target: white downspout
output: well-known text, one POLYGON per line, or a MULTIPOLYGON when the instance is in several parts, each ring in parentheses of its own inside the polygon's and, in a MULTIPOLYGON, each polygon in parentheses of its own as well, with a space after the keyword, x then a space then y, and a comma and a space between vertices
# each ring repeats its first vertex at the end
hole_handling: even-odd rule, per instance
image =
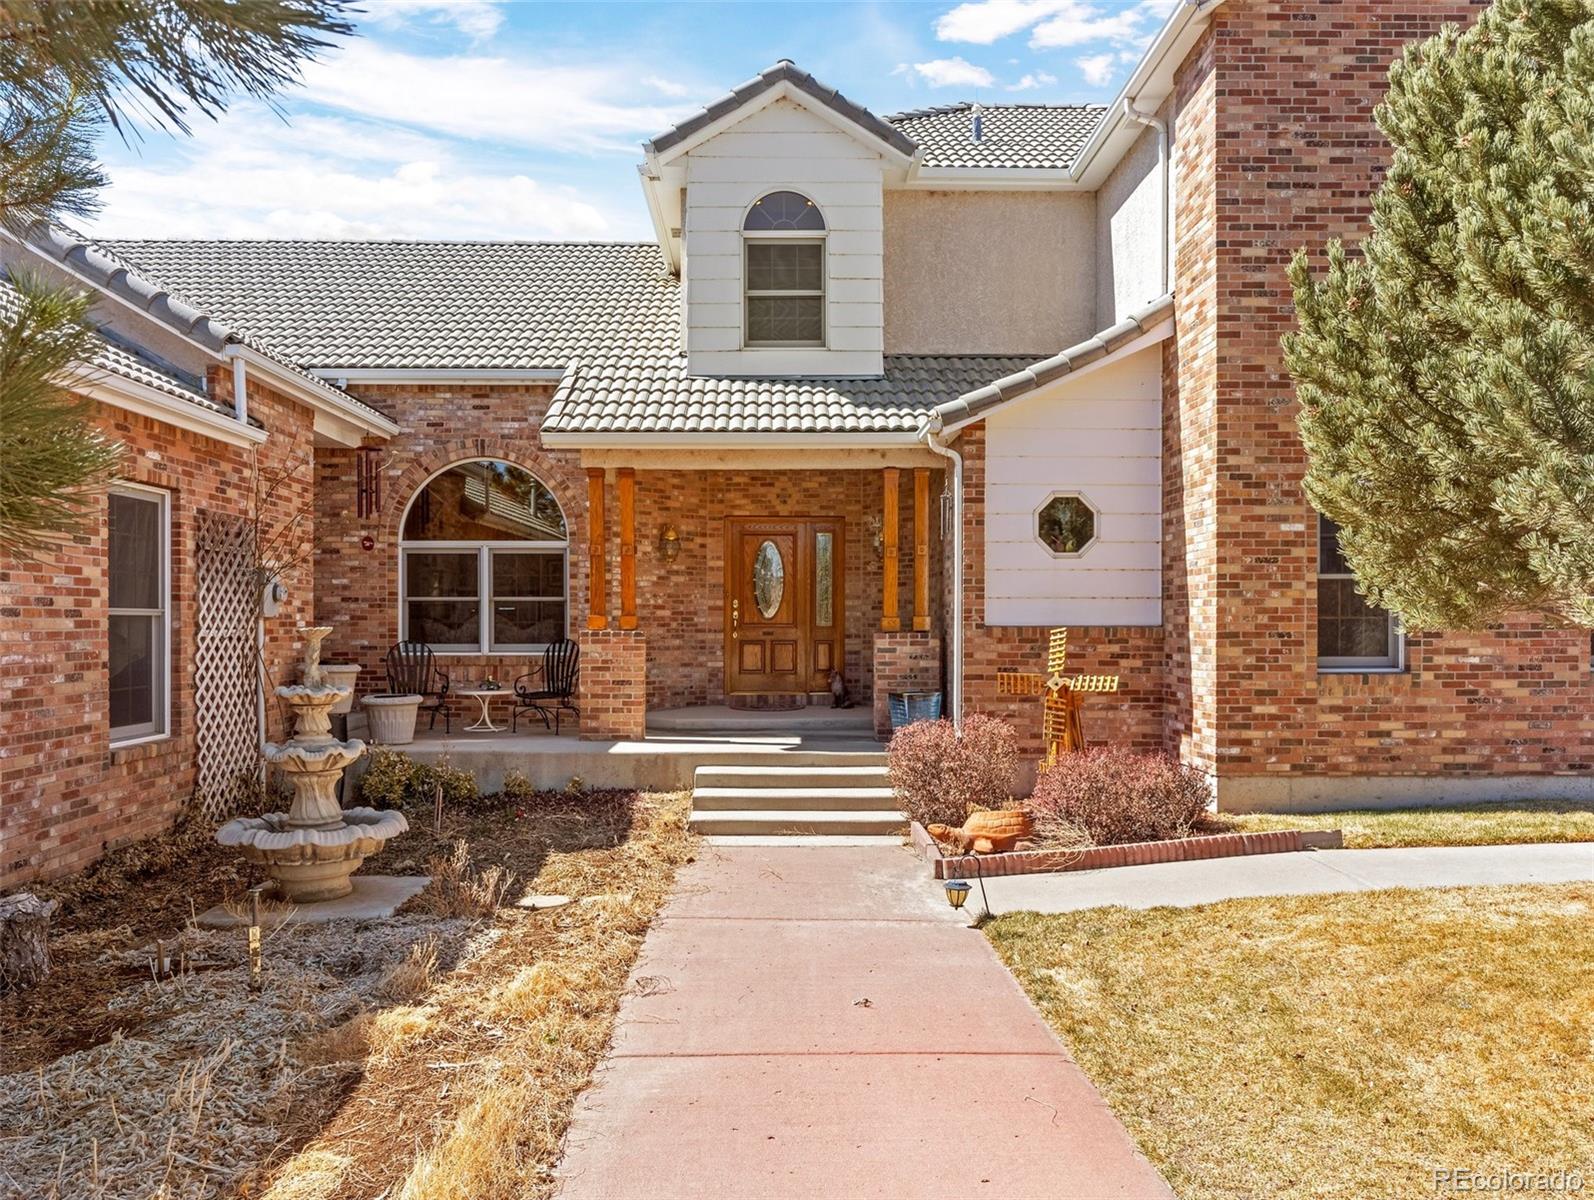
POLYGON ((1161 181, 1159 223, 1160 227, 1162 295, 1172 290, 1171 271, 1170 205, 1171 187, 1170 172, 1171 166, 1168 128, 1166 122, 1153 114, 1144 113, 1136 109, 1130 99, 1124 98, 1123 111, 1127 118, 1156 130, 1158 137, 1158 158, 1161 181))
POLYGON ((932 416, 931 421, 921 435, 927 447, 933 452, 950 460, 952 473, 950 485, 953 502, 952 540, 951 551, 954 565, 948 657, 949 715, 955 724, 961 721, 962 695, 963 593, 964 588, 963 511, 963 460, 957 452, 940 440, 940 418, 932 416))
POLYGON ((247 424, 248 414, 246 364, 241 354, 231 354, 233 374, 233 393, 235 416, 240 423, 247 424))

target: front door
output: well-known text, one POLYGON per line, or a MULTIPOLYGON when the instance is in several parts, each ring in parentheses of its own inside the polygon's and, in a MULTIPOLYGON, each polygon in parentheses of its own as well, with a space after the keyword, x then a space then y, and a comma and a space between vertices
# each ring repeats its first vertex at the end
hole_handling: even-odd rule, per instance
POLYGON ((727 525, 725 600, 726 626, 726 689, 728 694, 800 694, 827 690, 830 670, 842 664, 844 645, 843 583, 843 522, 839 518, 795 519, 729 518, 727 525))

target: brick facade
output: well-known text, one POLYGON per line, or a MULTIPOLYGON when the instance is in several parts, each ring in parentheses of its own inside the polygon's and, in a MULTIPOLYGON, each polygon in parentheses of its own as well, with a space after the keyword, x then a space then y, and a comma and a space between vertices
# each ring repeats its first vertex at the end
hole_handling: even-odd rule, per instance
MULTIPOLYGON (((166 829, 194 788, 195 513, 200 509, 246 516, 252 505, 252 452, 101 404, 95 422, 128 447, 122 470, 125 479, 169 492, 171 521, 171 723, 168 737, 112 749, 109 726, 106 499, 99 495, 86 533, 34 564, 0 563, 0 643, 6 669, 0 683, 0 717, 5 729, 0 765, 0 888, 78 871, 108 849, 166 829)), ((278 493, 265 518, 274 526, 311 507, 310 411, 251 379, 249 412, 273 434, 257 454, 266 473, 301 462, 298 475, 278 493)), ((268 674, 278 683, 294 680, 298 645, 296 627, 311 618, 313 588, 308 557, 313 523, 304 519, 299 540, 303 564, 284 575, 289 597, 278 615, 266 620, 268 674)), ((230 400, 231 373, 216 371, 211 378, 212 394, 230 400)), ((268 704, 271 734, 281 735, 281 716, 268 704)))
POLYGON ((1319 675, 1316 660, 1316 527, 1301 484, 1305 463, 1296 427, 1297 408, 1278 342, 1293 320, 1285 268, 1295 247, 1364 235, 1387 148, 1371 117, 1390 63, 1404 45, 1453 20, 1464 22, 1482 6, 1465 0, 1347 0, 1327 6, 1312 0, 1235 0, 1214 13, 1212 28, 1182 66, 1175 98, 1175 158, 1181 179, 1176 256, 1178 308, 1173 387, 1178 427, 1168 430, 1171 492, 1181 497, 1182 529, 1168 529, 1169 589, 1170 691, 1186 691, 1176 673, 1187 658, 1193 722, 1185 756, 1217 770, 1220 800, 1248 805, 1296 802, 1308 777, 1432 777, 1577 775, 1594 763, 1594 735, 1584 718, 1593 699, 1587 634, 1554 630, 1525 619, 1474 633, 1412 633, 1407 642, 1408 670, 1399 674, 1319 675))
POLYGON ((638 739, 645 736, 648 639, 638 630, 611 629, 583 631, 578 705, 581 711, 580 736, 584 739, 638 739))
POLYGON ((904 630, 891 632, 881 631, 874 635, 873 668, 875 685, 873 693, 873 721, 876 734, 885 738, 890 732, 889 695, 894 692, 930 692, 943 690, 943 658, 941 637, 927 631, 904 630))

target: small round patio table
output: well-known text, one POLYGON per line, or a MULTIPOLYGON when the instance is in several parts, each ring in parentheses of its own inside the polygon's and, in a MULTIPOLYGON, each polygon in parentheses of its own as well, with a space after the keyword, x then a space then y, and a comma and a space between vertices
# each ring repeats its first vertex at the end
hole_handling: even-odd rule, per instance
POLYGON ((512 690, 500 687, 496 688, 471 687, 457 690, 454 694, 472 697, 478 701, 481 711, 480 715, 476 722, 463 727, 465 731, 497 732, 505 730, 509 727, 492 724, 490 713, 491 702, 494 698, 507 696, 513 698, 514 694, 512 690))

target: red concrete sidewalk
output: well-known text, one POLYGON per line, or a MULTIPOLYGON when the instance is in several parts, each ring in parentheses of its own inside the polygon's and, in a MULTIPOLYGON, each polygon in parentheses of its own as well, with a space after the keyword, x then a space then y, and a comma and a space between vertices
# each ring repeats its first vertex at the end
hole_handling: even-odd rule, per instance
POLYGON ((704 847, 645 942, 608 1056, 577 1108, 560 1169, 562 1200, 733 1200, 988 1197, 1004 1200, 1172 1196, 976 930, 940 902, 913 856, 895 847, 704 847))

